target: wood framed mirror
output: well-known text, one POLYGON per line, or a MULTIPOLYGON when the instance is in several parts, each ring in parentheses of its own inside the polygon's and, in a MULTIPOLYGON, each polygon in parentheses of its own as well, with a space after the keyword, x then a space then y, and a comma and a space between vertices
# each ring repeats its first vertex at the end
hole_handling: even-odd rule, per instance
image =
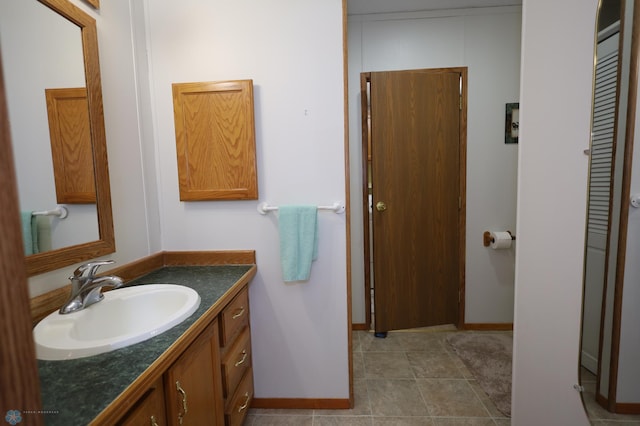
POLYGON ((595 49, 594 91, 590 156, 589 188, 584 270, 583 307, 580 364, 583 403, 588 412, 605 409, 616 414, 616 419, 627 420, 619 414, 640 414, 640 372, 636 361, 640 352, 637 335, 637 310, 634 304, 640 293, 636 238, 637 232, 635 206, 630 194, 637 193, 638 150, 634 147, 636 126, 640 33, 637 26, 640 21, 640 0, 599 0, 595 49))
MULTIPOLYGON (((115 252, 115 240, 113 227, 101 85, 96 22, 93 18, 67 0, 30 0, 19 4, 36 6, 40 15, 51 15, 75 35, 74 46, 78 46, 74 58, 79 70, 80 80, 76 85, 81 86, 83 81, 86 89, 86 103, 89 134, 88 141, 90 153, 87 160, 79 160, 75 171, 71 171, 71 180, 75 179, 80 171, 93 169, 93 177, 89 171, 89 179, 95 179, 95 201, 85 202, 85 208, 91 211, 92 231, 85 237, 67 240, 41 252, 25 252, 27 275, 35 275, 115 252)), ((47 149, 21 147, 20 144, 30 144, 30 140, 37 139, 39 144, 50 144, 46 137, 33 138, 21 136, 16 138, 15 130, 26 122, 26 126, 47 126, 45 118, 45 123, 36 122, 36 112, 46 108, 45 94, 41 87, 37 87, 38 105, 31 105, 27 96, 21 107, 31 113, 23 123, 13 122, 11 89, 27 92, 30 80, 26 77, 12 80, 5 74, 8 96, 8 104, 13 136, 14 156, 18 148, 31 150, 34 163, 28 179, 34 181, 40 180, 36 160, 53 162, 47 149)), ((57 40, 42 34, 42 27, 37 42, 42 45, 50 44, 56 48, 56 52, 34 64, 39 56, 27 48, 30 40, 17 37, 11 38, 18 50, 13 52, 3 43, 3 55, 6 71, 9 60, 18 57, 27 58, 29 62, 17 66, 25 75, 40 67, 47 73, 56 65, 62 66, 68 61, 66 45, 61 43, 56 46, 57 40)), ((26 14, 14 18, 17 27, 32 28, 37 25, 26 14)), ((72 236, 76 231, 76 224, 66 220, 67 234, 72 236)), ((37 210, 33 208, 24 208, 21 195, 21 210, 37 210)), ((18 182, 20 187, 21 179, 18 172, 18 182)), ((47 204, 45 210, 54 207, 47 204)))

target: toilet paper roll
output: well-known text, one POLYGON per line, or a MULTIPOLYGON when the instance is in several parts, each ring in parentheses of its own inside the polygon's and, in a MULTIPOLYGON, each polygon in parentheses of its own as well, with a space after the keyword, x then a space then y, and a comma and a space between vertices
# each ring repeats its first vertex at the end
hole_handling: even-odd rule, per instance
POLYGON ((492 241, 490 245, 491 249, 506 249, 511 247, 512 242, 511 233, 504 231, 497 231, 490 233, 492 241))

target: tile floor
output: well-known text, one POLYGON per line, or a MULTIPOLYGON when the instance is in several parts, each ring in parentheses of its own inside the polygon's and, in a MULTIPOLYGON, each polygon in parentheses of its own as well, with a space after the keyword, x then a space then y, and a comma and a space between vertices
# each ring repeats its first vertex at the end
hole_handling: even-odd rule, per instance
MULTIPOLYGON (((278 425, 307 426, 375 426, 379 425, 410 426, 505 426, 510 425, 510 419, 499 412, 446 342, 447 335, 453 331, 446 329, 428 330, 422 331, 392 332, 385 339, 375 338, 372 333, 357 331, 353 333, 353 350, 355 405, 351 410, 285 410, 251 409, 244 426, 278 425)), ((619 426, 640 425, 640 416, 622 416, 609 413, 594 404, 586 404, 593 424, 600 426, 619 426)), ((593 396, 594 380, 585 383, 586 394, 593 396)))

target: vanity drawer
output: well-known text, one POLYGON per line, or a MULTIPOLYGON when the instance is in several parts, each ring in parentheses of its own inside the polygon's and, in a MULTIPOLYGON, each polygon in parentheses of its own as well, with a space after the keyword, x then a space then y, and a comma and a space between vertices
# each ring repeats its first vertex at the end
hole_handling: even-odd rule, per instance
POLYGON ((231 426, 242 425, 250 406, 253 395, 253 377, 252 370, 250 367, 245 373, 233 397, 227 406, 226 411, 226 425, 231 426))
POLYGON ((221 329, 220 338, 222 347, 229 345, 236 334, 249 323, 249 306, 248 291, 246 287, 225 307, 221 314, 221 329))
POLYGON ((244 373, 251 365, 251 352, 250 327, 245 327, 239 337, 235 340, 233 344, 227 352, 222 361, 223 392, 225 398, 230 397, 234 392, 244 373))

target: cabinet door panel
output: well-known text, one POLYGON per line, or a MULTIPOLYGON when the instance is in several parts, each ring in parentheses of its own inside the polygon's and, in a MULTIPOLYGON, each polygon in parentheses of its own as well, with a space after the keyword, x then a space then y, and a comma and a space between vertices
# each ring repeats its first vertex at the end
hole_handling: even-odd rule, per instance
POLYGON ((159 379, 124 418, 124 419, 117 423, 120 426, 130 426, 149 425, 166 426, 164 396, 162 380, 159 379))
POLYGON ((165 391, 167 399, 167 412, 169 424, 174 425, 215 425, 220 423, 222 409, 217 397, 214 381, 214 360, 218 359, 211 341, 217 341, 217 323, 215 320, 181 356, 165 374, 165 391))
POLYGON ((180 197, 180 201, 217 200, 245 200, 258 198, 256 162, 253 85, 251 80, 187 83, 176 83, 172 85, 173 96, 180 197))
POLYGON ((79 204, 96 203, 95 177, 93 163, 93 156, 90 124, 87 99, 87 92, 85 88, 64 88, 60 89, 45 89, 51 146, 57 202, 61 204, 79 204))

